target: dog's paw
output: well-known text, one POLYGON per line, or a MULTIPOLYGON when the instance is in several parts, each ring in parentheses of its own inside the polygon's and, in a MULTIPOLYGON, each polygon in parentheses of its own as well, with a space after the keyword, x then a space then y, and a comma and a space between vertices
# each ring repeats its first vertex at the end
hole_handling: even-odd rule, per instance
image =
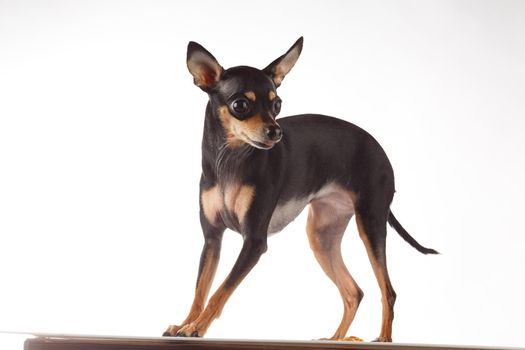
POLYGON ((322 338, 319 340, 334 341, 339 341, 358 342, 363 342, 365 341, 361 338, 354 336, 348 336, 350 337, 339 338, 335 337, 329 338, 322 338))
POLYGON ((381 336, 373 340, 373 342, 392 342, 392 339, 391 338, 381 337, 381 336))
POLYGON ((199 328, 195 322, 194 322, 182 327, 176 332, 175 336, 180 337, 200 337, 203 335, 199 329, 199 328))
POLYGON ((163 336, 168 337, 172 336, 170 337, 176 336, 178 331, 182 328, 182 326, 172 325, 171 324, 163 334, 163 336))
POLYGON ((364 342, 364 340, 363 339, 356 336, 348 336, 350 337, 346 337, 340 340, 343 340, 341 341, 358 342, 364 342))

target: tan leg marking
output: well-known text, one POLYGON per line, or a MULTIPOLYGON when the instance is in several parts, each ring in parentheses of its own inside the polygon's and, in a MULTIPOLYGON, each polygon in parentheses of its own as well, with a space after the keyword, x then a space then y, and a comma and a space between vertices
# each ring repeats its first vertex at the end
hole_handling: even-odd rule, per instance
POLYGON ((200 314, 196 320, 187 326, 191 329, 186 330, 186 334, 189 335, 195 331, 198 331, 199 336, 203 336, 211 324, 215 319, 219 318, 221 314, 225 304, 232 294, 235 288, 225 288, 224 285, 221 285, 218 290, 210 299, 204 311, 200 314))
POLYGON ((204 308, 206 300, 208 296, 217 268, 219 258, 219 254, 212 251, 206 256, 206 262, 200 275, 196 290, 193 304, 189 314, 187 318, 182 324, 187 324, 197 319, 202 312, 204 308))
POLYGON ((256 94, 252 91, 248 91, 243 94, 248 98, 248 99, 252 101, 256 101, 256 94))
POLYGON ((353 214, 353 205, 350 204, 353 197, 346 194, 339 193, 335 195, 329 195, 313 201, 310 204, 307 226, 307 231, 310 244, 316 258, 326 274, 336 285, 341 295, 344 306, 344 310, 343 317, 339 326, 334 335, 329 339, 334 340, 356 340, 360 338, 355 337, 345 338, 347 331, 354 318, 363 295, 363 293, 347 269, 342 258, 340 246, 344 232, 349 221, 353 214), (341 198, 347 198, 342 201, 341 198))
POLYGON ((213 320, 219 317, 223 309, 225 304, 237 287, 257 262, 265 247, 257 245, 252 245, 250 240, 245 240, 243 247, 231 272, 215 293, 210 299, 207 306, 197 319, 182 328, 180 332, 188 336, 198 335, 203 337, 213 320))
POLYGON ((356 221, 360 237, 364 244, 375 275, 381 291, 382 299, 382 324, 379 338, 376 340, 383 342, 392 342, 392 325, 394 316, 393 309, 393 304, 395 300, 395 293, 393 290, 386 267, 386 261, 379 261, 374 252, 371 244, 366 233, 366 230, 360 215, 356 213, 356 221))
POLYGON ((231 212, 235 213, 240 224, 242 225, 244 221, 245 216, 249 209, 253 200, 255 193, 255 187, 250 185, 245 185, 233 184, 226 187, 224 198, 226 207, 231 212))
POLYGON ((213 225, 217 225, 217 215, 221 210, 223 206, 223 199, 222 194, 219 187, 216 185, 210 189, 202 192, 201 196, 201 200, 204 214, 208 221, 213 225))
POLYGON ((211 249, 207 252, 202 270, 199 275, 193 302, 189 314, 180 326, 174 325, 169 326, 166 332, 174 337, 179 330, 196 320, 201 314, 203 310, 217 269, 220 252, 220 246, 219 249, 211 249))

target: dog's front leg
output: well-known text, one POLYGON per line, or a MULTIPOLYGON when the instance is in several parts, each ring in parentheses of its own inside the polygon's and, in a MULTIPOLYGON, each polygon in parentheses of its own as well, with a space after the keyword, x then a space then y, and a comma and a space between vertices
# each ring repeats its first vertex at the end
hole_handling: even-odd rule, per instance
POLYGON ((218 227, 211 225, 201 211, 201 225, 203 230, 205 242, 202 250, 194 298, 190 311, 188 315, 181 325, 172 325, 164 332, 163 336, 175 336, 180 329, 192 322, 200 315, 204 308, 217 268, 219 260, 222 238, 224 230, 224 226, 218 227))
POLYGON ((267 249, 266 232, 263 234, 253 236, 245 235, 244 242, 240 253, 234 265, 232 270, 223 283, 210 299, 206 307, 196 320, 185 326, 180 329, 177 334, 179 336, 190 336, 194 337, 203 336, 214 319, 219 317, 225 304, 236 288, 244 278, 256 264, 261 256, 267 249))

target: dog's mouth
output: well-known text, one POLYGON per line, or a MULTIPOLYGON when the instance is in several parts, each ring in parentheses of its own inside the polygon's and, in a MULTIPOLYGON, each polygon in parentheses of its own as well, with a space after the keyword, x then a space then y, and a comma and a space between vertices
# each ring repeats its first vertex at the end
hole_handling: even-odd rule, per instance
POLYGON ((271 141, 265 143, 252 140, 250 140, 250 144, 255 147, 260 149, 267 150, 273 148, 276 143, 277 142, 271 141))
POLYGON ((248 136, 246 133, 242 132, 241 135, 244 142, 252 146, 253 147, 264 150, 268 150, 274 147, 275 144, 281 140, 269 140, 263 141, 265 142, 255 140, 248 136))
POLYGON ((254 147, 260 149, 264 150, 268 150, 274 147, 274 145, 280 140, 274 141, 270 140, 263 142, 254 140, 249 137, 245 134, 242 135, 245 137, 245 142, 254 147))

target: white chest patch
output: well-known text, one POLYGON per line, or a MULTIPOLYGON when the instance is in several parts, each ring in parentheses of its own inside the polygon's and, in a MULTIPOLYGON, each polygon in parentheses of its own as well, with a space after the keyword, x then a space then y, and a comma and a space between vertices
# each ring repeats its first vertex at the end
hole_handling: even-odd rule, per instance
POLYGON ((292 199, 285 203, 279 204, 275 209, 272 215, 269 226, 268 233, 277 233, 283 229, 301 213, 310 200, 310 198, 307 197, 303 198, 296 198, 292 199))

